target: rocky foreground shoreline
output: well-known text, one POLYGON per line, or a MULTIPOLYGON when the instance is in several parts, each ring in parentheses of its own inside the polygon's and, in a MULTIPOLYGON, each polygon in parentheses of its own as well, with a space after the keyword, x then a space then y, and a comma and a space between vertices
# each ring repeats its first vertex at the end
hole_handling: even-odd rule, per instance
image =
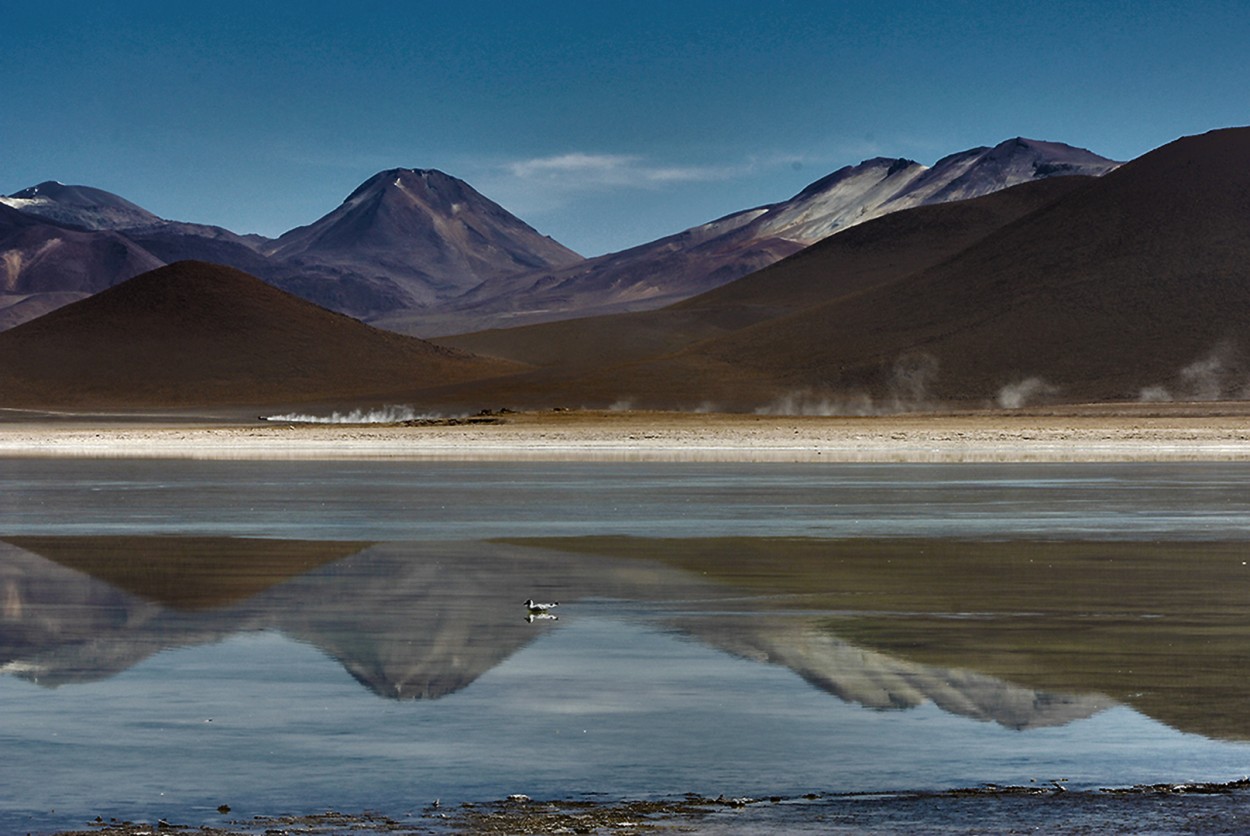
POLYGON ((1035 832, 1058 833, 1245 833, 1250 826, 1250 778, 1227 783, 1183 783, 1071 792, 1058 781, 1034 786, 988 786, 937 792, 858 794, 811 794, 799 797, 734 798, 688 795, 666 800, 577 801, 569 800, 542 801, 519 795, 493 802, 446 805, 435 802, 418 811, 394 818, 377 812, 349 813, 330 811, 307 815, 264 816, 219 826, 186 826, 166 821, 143 823, 98 820, 79 830, 62 831, 54 836, 150 836, 181 833, 202 836, 257 836, 261 834, 303 834, 317 836, 472 834, 614 834, 643 832, 741 835, 767 833, 920 833, 953 834, 1035 832))

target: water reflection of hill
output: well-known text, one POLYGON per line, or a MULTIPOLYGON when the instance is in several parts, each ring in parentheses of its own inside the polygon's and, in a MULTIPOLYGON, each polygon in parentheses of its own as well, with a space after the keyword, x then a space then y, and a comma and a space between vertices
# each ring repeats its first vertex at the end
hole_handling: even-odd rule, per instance
MULTIPOLYGON (((823 691, 874 708, 906 708, 929 700, 951 713, 1019 728, 1059 724, 1092 714, 1110 703, 1101 696, 1071 696, 1056 688, 1011 684, 1012 680, 982 673, 978 653, 934 663, 858 646, 832 631, 827 618, 776 614, 776 601, 750 600, 749 617, 725 616, 726 586, 645 556, 692 557, 703 541, 661 544, 650 541, 559 541, 559 550, 503 543, 366 544, 236 540, 232 538, 147 538, 63 538, 13 539, 0 547, 0 662, 9 672, 51 685, 96 679, 116 674, 162 648, 212 642, 241 631, 275 630, 323 649, 370 689, 390 698, 435 698, 460 690, 552 626, 524 623, 521 601, 530 596, 562 600, 621 599, 660 604, 671 626, 708 644, 743 657, 786 666, 823 691), (244 579, 213 578, 206 568, 215 561, 224 575, 241 574, 244 579), (51 561, 12 544, 18 542, 59 559, 51 561), (177 565, 188 572, 180 582, 177 565)), ((768 554, 759 552, 758 580, 741 579, 731 593, 770 583, 768 554)), ((860 622, 838 620, 846 628, 860 622)))
POLYGON ((632 598, 641 592, 683 595, 701 585, 662 565, 645 566, 593 557, 572 559, 565 553, 481 543, 379 544, 348 559, 302 577, 256 602, 275 614, 272 625, 291 636, 319 646, 342 663, 360 682, 381 695, 400 698, 436 698, 463 688, 550 628, 551 624, 525 622, 525 598, 571 601, 583 598, 632 598))
POLYGON ((681 596, 702 584, 669 567, 588 557, 575 559, 565 553, 477 543, 388 544, 261 541, 231 538, 156 538, 46 537, 13 539, 0 545, 0 667, 49 686, 111 677, 163 648, 209 643, 242 631, 273 630, 324 649, 365 686, 386 697, 434 698, 459 690, 541 634, 550 625, 525 623, 525 598, 633 597, 642 592, 681 596), (17 547, 19 542, 55 559, 17 547))
POLYGON ((314 542, 206 537, 12 537, 0 544, 0 665, 48 686, 108 678, 165 648, 214 642, 239 631, 264 627, 257 619, 241 615, 237 607, 248 600, 313 568, 364 548, 366 543, 314 542))
POLYGON ((790 617, 721 617, 682 620, 683 629, 706 643, 751 660, 786 666, 815 686, 846 701, 881 710, 913 708, 930 701, 948 713, 1020 729, 1062 725, 1089 716, 1114 704, 1111 700, 1096 694, 1077 695, 1034 690, 965 668, 926 665, 860 647, 833 635, 815 619, 790 617))
POLYGON ((883 539, 719 538, 672 540, 621 537, 528 540, 532 545, 616 558, 655 559, 762 597, 758 606, 837 613, 824 619, 824 630, 842 640, 924 666, 973 668, 986 675, 1046 693, 1103 693, 1175 728, 1219 738, 1250 739, 1250 712, 1245 709, 1243 672, 1250 664, 1250 569, 1250 544, 1239 542, 1036 541, 971 541, 897 538, 883 539))
POLYGON ((295 541, 276 539, 181 536, 118 536, 98 537, 44 536, 9 537, 8 543, 172 609, 193 610, 221 608, 250 597, 274 585, 363 549, 369 543, 330 541, 295 541))

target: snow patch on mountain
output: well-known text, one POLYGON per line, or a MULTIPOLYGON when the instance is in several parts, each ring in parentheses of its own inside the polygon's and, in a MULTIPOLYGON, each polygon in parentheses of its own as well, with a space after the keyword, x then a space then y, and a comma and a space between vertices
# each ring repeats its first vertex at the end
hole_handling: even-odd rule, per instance
POLYGON ((841 170, 809 187, 794 198, 776 206, 757 224, 755 231, 758 237, 773 236, 806 244, 816 242, 839 230, 883 214, 883 207, 907 189, 927 168, 911 160, 877 158, 841 170))

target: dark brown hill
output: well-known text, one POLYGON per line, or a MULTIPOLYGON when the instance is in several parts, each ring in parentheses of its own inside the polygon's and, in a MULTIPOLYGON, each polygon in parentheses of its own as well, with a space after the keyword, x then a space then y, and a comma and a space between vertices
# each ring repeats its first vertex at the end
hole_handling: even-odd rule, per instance
POLYGON ((1239 340, 1250 306, 1250 129, 1236 129, 1183 139, 1140 158, 1103 179, 990 236, 953 259, 893 285, 734 336, 704 350, 706 357, 772 372, 789 384, 882 388, 883 377, 901 355, 920 351, 940 364, 929 394, 942 399, 999 399, 1011 404, 1024 389, 1068 399, 1134 399, 1160 385, 1183 397, 1236 397, 1245 382, 1239 340))
POLYGON ((410 394, 426 388, 501 373, 511 366, 377 329, 292 296, 238 270, 200 262, 180 262, 150 272, 0 334, 0 407, 118 408, 290 404, 410 394))
POLYGON ((903 387, 919 401, 995 401, 1008 406, 1043 397, 1071 400, 1244 397, 1248 379, 1242 339, 1250 301, 1250 128, 1237 128, 1181 139, 1150 153, 991 234, 950 259, 890 283, 792 315, 745 328, 663 362, 664 376, 731 375, 766 379, 783 391, 817 391, 836 399, 867 394, 877 401, 897 399, 900 373, 912 380, 903 387))
POLYGON ((953 256, 1003 226, 1086 185, 1093 177, 1050 177, 968 200, 897 211, 838 233, 778 263, 729 284, 661 310, 570 320, 442 338, 436 342, 483 354, 516 360, 533 365, 583 369, 626 362, 681 350, 697 342, 719 337, 758 323, 790 315, 871 287, 892 282, 953 256))
MULTIPOLYGON (((765 271, 655 314, 560 324, 557 330, 523 329, 455 338, 454 345, 546 365, 531 376, 530 394, 590 406, 622 401, 639 406, 826 411, 896 410, 941 405, 1023 405, 1030 402, 1250 398, 1250 346, 1243 335, 1250 299, 1250 128, 1235 128, 1177 140, 1100 178, 1029 186, 1057 190, 1047 199, 1010 211, 994 198, 892 215, 839 234, 765 271), (958 213, 989 207, 996 213, 964 226, 946 224, 958 213)), ((1042 193, 1025 189, 1010 193, 1011 199, 1032 199, 1042 193)))
POLYGON ((8 538, 4 541, 44 558, 171 609, 207 611, 231 606, 316 568, 343 559, 372 545, 368 542, 265 539, 238 537, 124 535, 110 536, 35 535, 8 538))

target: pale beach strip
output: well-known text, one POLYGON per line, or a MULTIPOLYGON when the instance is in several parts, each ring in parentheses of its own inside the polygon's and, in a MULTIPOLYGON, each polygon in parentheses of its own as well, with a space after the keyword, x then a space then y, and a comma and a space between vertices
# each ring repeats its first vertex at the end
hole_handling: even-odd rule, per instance
POLYGON ((994 414, 809 417, 667 413, 573 413, 557 414, 525 413, 487 424, 381 425, 127 421, 17 421, 0 424, 0 457, 94 457, 280 460, 369 459, 804 462, 987 462, 1250 461, 1250 418, 1242 414, 1070 414, 1040 415, 994 414))

